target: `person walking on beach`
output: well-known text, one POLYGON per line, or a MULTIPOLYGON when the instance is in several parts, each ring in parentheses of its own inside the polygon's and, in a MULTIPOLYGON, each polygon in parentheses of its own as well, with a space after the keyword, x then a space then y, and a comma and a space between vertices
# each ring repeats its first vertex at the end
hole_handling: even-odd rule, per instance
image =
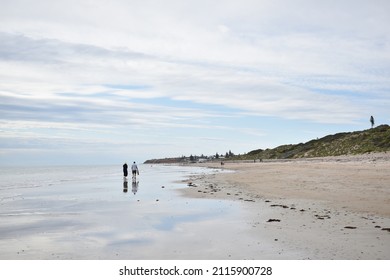
POLYGON ((133 165, 131 166, 132 172, 132 176, 134 180, 136 177, 136 175, 139 175, 139 171, 137 166, 135 161, 134 163, 133 161, 133 165))
POLYGON ((123 166, 123 169, 124 177, 127 177, 128 175, 128 166, 126 162, 123 166))

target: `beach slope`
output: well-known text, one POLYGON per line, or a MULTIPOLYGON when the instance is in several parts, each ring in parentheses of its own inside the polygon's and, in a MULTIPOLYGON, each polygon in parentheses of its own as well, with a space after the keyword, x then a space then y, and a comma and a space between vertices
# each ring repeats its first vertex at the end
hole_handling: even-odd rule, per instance
MULTIPOLYGON (((188 182, 189 187, 181 191, 184 195, 198 198, 227 199, 239 201, 248 212, 248 218, 245 222, 252 224, 253 233, 263 237, 267 235, 269 242, 282 243, 284 249, 274 253, 275 258, 289 258, 289 252, 299 251, 303 259, 390 259, 390 153, 377 153, 363 155, 290 160, 274 160, 259 162, 227 162, 222 167, 235 172, 223 172, 212 175, 201 175, 191 177, 188 182)), ((220 163, 205 163, 208 167, 221 168, 220 163)))

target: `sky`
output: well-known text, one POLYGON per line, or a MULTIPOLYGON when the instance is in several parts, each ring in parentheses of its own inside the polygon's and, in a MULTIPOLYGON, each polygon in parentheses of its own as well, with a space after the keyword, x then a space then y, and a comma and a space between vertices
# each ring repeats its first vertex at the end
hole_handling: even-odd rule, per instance
POLYGON ((232 152, 238 155, 256 149, 272 148, 284 144, 296 144, 339 132, 369 129, 369 116, 374 115, 377 124, 390 124, 390 0, 327 0, 322 1, 300 0, 178 1, 124 0, 33 0, 0 0, 0 165, 116 164, 158 158, 232 152))

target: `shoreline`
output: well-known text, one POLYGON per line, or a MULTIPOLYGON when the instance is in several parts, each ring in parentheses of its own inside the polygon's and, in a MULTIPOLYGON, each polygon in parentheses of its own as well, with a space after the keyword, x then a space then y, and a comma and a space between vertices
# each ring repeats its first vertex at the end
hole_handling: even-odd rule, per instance
POLYGON ((234 201, 241 204, 247 213, 247 219, 244 221, 252 226, 251 234, 266 236, 269 243, 282 243, 284 249, 275 253, 275 258, 288 258, 291 252, 299 251, 303 259, 390 259, 390 179, 390 152, 363 155, 292 160, 253 162, 227 162, 222 166, 218 163, 200 163, 195 166, 232 170, 234 172, 223 172, 210 175, 195 175, 185 181, 190 186, 179 191, 185 197, 234 201))
POLYGON ((206 193, 212 194, 214 198, 236 199, 236 197, 219 192, 218 188, 208 190, 209 185, 215 181, 215 185, 222 185, 223 190, 238 189, 247 196, 268 199, 304 199, 322 201, 332 204, 336 208, 347 209, 358 212, 376 214, 390 218, 390 152, 365 155, 316 158, 289 160, 269 160, 261 162, 245 161, 225 162, 222 166, 217 162, 199 163, 193 165, 195 166, 234 171, 227 173, 214 174, 209 176, 199 175, 193 176, 184 182, 192 182, 206 192, 182 191, 187 195, 198 198, 210 198, 206 193))

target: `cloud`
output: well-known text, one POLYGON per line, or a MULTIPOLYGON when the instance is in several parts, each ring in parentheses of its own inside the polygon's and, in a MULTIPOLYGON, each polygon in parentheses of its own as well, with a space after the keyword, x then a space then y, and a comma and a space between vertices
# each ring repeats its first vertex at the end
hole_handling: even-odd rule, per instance
POLYGON ((4 33, 0 33, 0 39, 3 43, 0 46, 1 59, 8 60, 28 62, 47 63, 53 64, 58 63, 66 63, 71 62, 78 58, 89 59, 96 59, 96 57, 101 57, 104 59, 117 59, 119 60, 134 59, 146 57, 144 54, 135 52, 116 50, 115 51, 91 45, 81 44, 73 44, 51 39, 34 39, 21 35, 16 35, 2 32, 4 33))
POLYGON ((38 1, 2 1, 0 35, 0 110, 5 132, 22 137, 40 137, 47 142, 54 141, 50 134, 71 141, 83 137, 103 142, 112 134, 118 142, 149 143, 149 139, 160 138, 162 143, 168 143, 170 134, 209 139, 225 139, 233 129, 247 135, 263 137, 271 134, 248 119, 271 118, 324 125, 355 125, 366 112, 378 112, 380 118, 389 120, 390 56, 389 5, 387 1, 329 1, 318 3, 311 1, 170 1, 38 1), (12 131, 11 124, 17 129, 12 131))

